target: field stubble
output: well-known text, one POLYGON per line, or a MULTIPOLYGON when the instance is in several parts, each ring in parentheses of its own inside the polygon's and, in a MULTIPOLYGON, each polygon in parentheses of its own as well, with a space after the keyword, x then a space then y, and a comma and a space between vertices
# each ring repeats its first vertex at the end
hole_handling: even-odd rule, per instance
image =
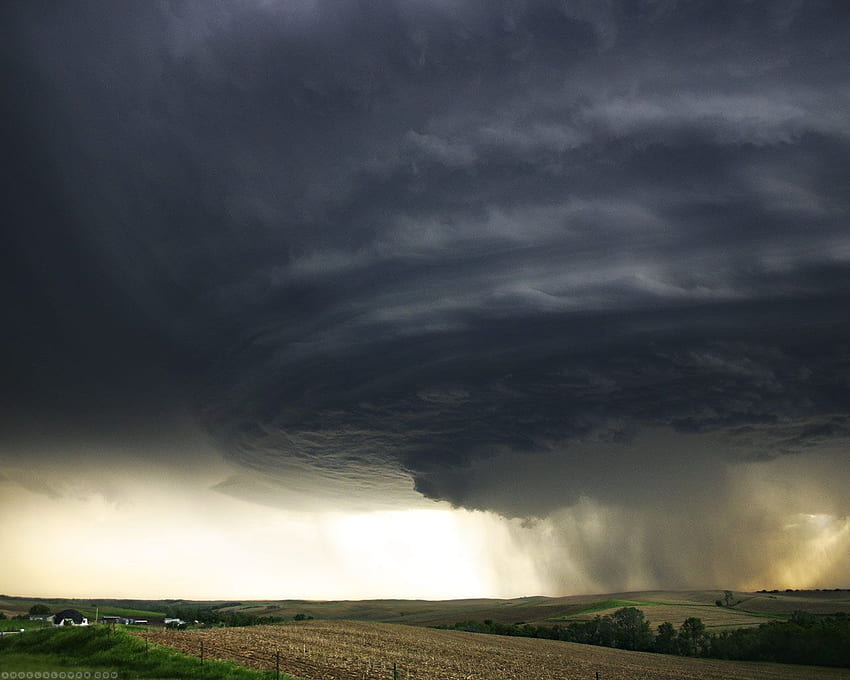
MULTIPOLYGON (((756 615, 731 609, 718 607, 714 605, 695 604, 637 603, 635 606, 643 611, 647 620, 654 630, 658 625, 666 621, 671 622, 676 628, 680 627, 687 617, 696 617, 701 619, 709 629, 713 631, 757 626, 763 624, 767 620, 764 615, 756 615)), ((612 607, 564 617, 563 622, 585 621, 591 620, 596 616, 613 615, 622 605, 612 607)), ((542 625, 552 625, 548 621, 542 625)))
POLYGON ((198 655, 203 641, 206 656, 235 661, 259 669, 275 669, 275 652, 280 653, 280 671, 311 680, 387 680, 393 678, 393 667, 397 667, 399 680, 534 680, 595 679, 597 671, 601 680, 810 680, 850 679, 850 670, 773 664, 696 659, 610 649, 548 640, 514 638, 377 623, 345 621, 308 621, 266 626, 161 632, 142 634, 153 642, 175 648, 187 654, 198 655))

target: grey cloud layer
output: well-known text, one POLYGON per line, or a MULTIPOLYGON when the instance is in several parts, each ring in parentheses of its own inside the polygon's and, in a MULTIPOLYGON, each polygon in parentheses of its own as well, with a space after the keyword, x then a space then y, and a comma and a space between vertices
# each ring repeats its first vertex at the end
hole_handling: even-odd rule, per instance
MULTIPOLYGON (((77 314, 62 322, 79 336, 127 349, 128 363, 157 365, 180 386, 165 402, 188 398, 233 460, 282 483, 366 485, 377 497, 407 476, 428 496, 519 515, 544 513, 585 496, 612 498, 592 461, 602 447, 642 466, 664 468, 671 460, 648 447, 625 445, 647 428, 722 436, 717 460, 763 459, 837 445, 847 439, 850 273, 846 169, 850 164, 847 12, 841 3, 410 3, 178 3, 130 9, 95 3, 43 11, 21 4, 14 17, 19 39, 7 48, 26 87, 15 107, 25 119, 63 216, 54 231, 79 246, 98 273, 85 290, 109 289, 95 329, 77 314), (571 479, 556 492, 546 484, 552 474, 571 479), (118 305, 134 322, 116 322, 118 305)), ((101 384, 123 384, 96 355, 86 362, 101 384)), ((55 306, 76 309, 81 301, 62 287, 46 294, 55 306)), ((46 261, 72 271, 77 264, 52 251, 46 261)), ((221 490, 246 495, 251 485, 236 479, 221 490)), ((143 395, 145 413, 155 412, 158 390, 143 395)), ((128 410, 139 395, 125 389, 128 410)))

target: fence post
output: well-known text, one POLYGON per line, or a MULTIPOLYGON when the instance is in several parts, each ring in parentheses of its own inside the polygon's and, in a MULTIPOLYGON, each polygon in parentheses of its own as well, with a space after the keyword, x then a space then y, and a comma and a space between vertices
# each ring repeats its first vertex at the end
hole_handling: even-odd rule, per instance
POLYGON ((200 644, 200 661, 202 665, 204 662, 204 646, 203 639, 200 644))
POLYGON ((275 662, 276 680, 280 680, 280 655, 279 651, 276 651, 275 658, 275 662))
POLYGON ((396 662, 394 662, 393 667, 393 680, 399 680, 398 675, 396 662))

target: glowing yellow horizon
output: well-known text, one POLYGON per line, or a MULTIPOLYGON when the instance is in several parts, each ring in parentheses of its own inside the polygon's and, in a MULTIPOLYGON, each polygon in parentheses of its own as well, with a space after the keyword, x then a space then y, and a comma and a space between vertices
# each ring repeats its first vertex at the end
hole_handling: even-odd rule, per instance
POLYGON ((414 507, 371 511, 295 509, 258 504, 216 491, 216 483, 234 471, 220 460, 208 459, 203 466, 180 469, 163 464, 97 468, 95 459, 89 466, 43 466, 37 475, 12 466, 0 469, 0 543, 3 547, 0 592, 41 597, 117 597, 147 599, 455 599, 712 587, 756 590, 765 587, 812 588, 845 585, 850 577, 850 517, 843 516, 840 503, 829 503, 818 483, 796 484, 794 497, 788 494, 789 480, 800 480, 799 462, 793 459, 738 466, 725 506, 702 518, 699 527, 663 508, 620 506, 587 498, 536 520, 507 519, 495 513, 460 509, 419 498, 414 507), (653 566, 663 562, 675 578, 667 579, 653 566), (593 569, 602 558, 607 572, 593 569))

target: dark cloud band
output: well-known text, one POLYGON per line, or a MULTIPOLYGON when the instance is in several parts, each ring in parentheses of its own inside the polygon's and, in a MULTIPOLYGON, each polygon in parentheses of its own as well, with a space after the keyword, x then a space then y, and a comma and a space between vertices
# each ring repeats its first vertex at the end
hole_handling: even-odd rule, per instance
MULTIPOLYGON (((81 438, 119 423, 143 438, 163 411, 188 401, 234 461, 280 480, 386 488, 410 478, 428 496, 515 514, 540 513, 586 495, 604 495, 594 474, 551 497, 482 473, 487 461, 555 454, 580 466, 587 442, 628 443, 648 428, 727 437, 721 460, 801 453, 846 438, 850 277, 845 176, 850 156, 846 77, 848 15, 840 3, 605 3, 598 5, 542 1, 523 3, 333 3, 189 3, 121 10, 94 2, 42 12, 20 4, 9 15, 18 37, 3 46, 4 59, 15 67, 17 93, 4 95, 21 126, 19 171, 36 179, 11 197, 14 264, 3 276, 28 292, 10 295, 17 332, 3 342, 20 367, 2 397, 20 411, 23 431, 61 415, 81 438)), ((621 454, 662 466, 653 451, 624 447, 621 454)))

